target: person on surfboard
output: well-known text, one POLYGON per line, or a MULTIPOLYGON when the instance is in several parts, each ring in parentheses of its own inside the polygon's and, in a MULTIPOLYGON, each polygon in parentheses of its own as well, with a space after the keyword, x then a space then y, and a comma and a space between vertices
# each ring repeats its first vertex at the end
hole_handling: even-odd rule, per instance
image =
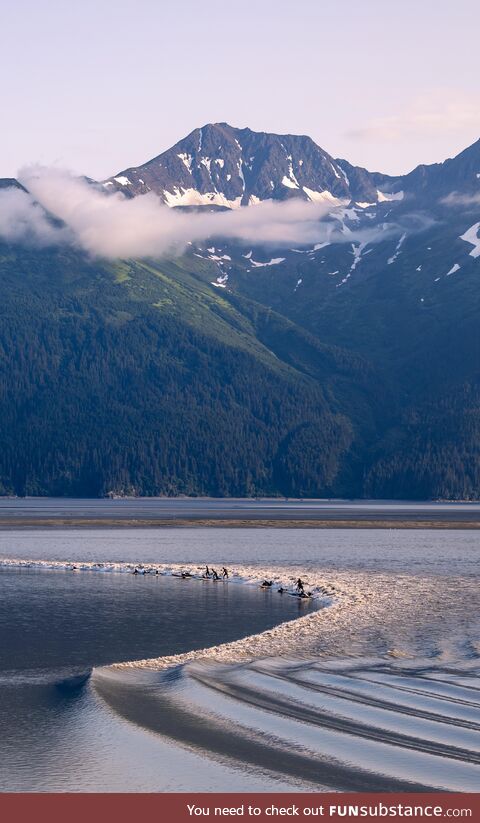
POLYGON ((229 576, 228 571, 226 568, 227 567, 222 567, 222 575, 223 579, 228 579, 229 576))
POLYGON ((305 595, 304 584, 300 577, 299 577, 296 583, 296 590, 298 594, 303 596, 305 595))

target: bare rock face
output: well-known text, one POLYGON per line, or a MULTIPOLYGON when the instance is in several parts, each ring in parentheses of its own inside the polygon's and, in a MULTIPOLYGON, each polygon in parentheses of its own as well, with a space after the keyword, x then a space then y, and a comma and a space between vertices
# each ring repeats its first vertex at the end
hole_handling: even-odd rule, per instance
POLYGON ((104 185, 131 195, 143 194, 151 190, 161 196, 168 205, 208 205, 230 207, 245 206, 265 199, 284 200, 293 197, 304 199, 348 202, 358 200, 372 203, 377 202, 378 196, 373 178, 367 171, 334 159, 307 136, 279 135, 234 128, 225 123, 207 125, 194 131, 170 149, 139 167, 125 170, 106 181, 104 185))

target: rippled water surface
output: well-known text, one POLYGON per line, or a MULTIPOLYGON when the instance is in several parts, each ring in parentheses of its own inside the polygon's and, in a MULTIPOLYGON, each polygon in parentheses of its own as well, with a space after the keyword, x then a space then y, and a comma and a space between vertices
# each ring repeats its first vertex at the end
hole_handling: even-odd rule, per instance
POLYGON ((477 531, 217 529, 159 529, 0 532, 0 790, 261 791, 270 789, 473 790, 479 785, 480 661, 478 535, 477 531), (229 566, 233 578, 227 585, 171 577, 183 567, 198 575, 204 563, 229 566), (315 597, 306 604, 276 592, 279 585, 289 590, 300 574, 315 597), (258 584, 266 577, 275 581, 271 590, 261 591, 258 584), (141 660, 142 664, 111 668, 109 663, 141 660), (135 564, 153 573, 131 575, 135 564))

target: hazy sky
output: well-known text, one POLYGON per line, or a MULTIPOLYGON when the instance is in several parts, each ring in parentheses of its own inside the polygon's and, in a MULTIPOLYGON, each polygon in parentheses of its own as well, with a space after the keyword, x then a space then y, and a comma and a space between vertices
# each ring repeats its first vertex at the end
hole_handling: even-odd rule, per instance
POLYGON ((34 162, 59 165, 100 179, 158 154, 196 127, 218 120, 257 130, 308 134, 330 153, 371 169, 394 173, 406 172, 421 162, 437 162, 455 154, 480 137, 480 61, 479 56, 480 4, 474 0, 327 0, 241 0, 85 0, 0 0, 0 86, 3 115, 0 133, 0 176, 14 176, 20 166, 34 162))

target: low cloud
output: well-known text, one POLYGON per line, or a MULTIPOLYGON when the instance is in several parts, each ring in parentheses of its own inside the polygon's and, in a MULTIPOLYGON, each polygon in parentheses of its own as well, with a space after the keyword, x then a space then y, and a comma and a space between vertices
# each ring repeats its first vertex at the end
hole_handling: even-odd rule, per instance
MULTIPOLYGON (((154 192, 134 198, 127 198, 121 193, 106 194, 103 188, 67 173, 45 168, 28 168, 21 173, 20 178, 28 192, 12 188, 0 191, 0 237, 13 242, 30 242, 40 246, 69 243, 95 256, 114 258, 159 256, 166 254, 180 254, 189 242, 199 242, 213 237, 243 241, 247 243, 284 247, 322 243, 373 243, 400 234, 406 228, 395 223, 383 224, 381 228, 370 227, 346 230, 341 221, 335 218, 335 209, 331 203, 312 203, 293 198, 285 202, 265 201, 257 205, 224 212, 194 212, 168 208, 154 192)), ((421 220, 406 216, 409 231, 421 230, 425 227, 421 220)))
POLYGON ((440 200, 441 203, 448 206, 457 207, 462 207, 475 206, 480 205, 480 192, 472 194, 464 194, 457 192, 451 192, 450 194, 440 200))
POLYGON ((20 188, 11 187, 4 189, 0 189, 0 237, 10 242, 20 242, 36 246, 44 246, 66 241, 71 239, 68 230, 55 225, 54 221, 50 220, 43 207, 33 199, 29 193, 20 188))
POLYGON ((168 208, 154 192, 134 198, 127 198, 120 192, 107 195, 104 190, 68 174, 47 169, 33 169, 22 172, 20 179, 36 200, 70 229, 78 245, 92 254, 109 257, 128 257, 160 255, 164 253, 180 253, 189 242, 201 241, 213 236, 274 245, 324 242, 332 228, 328 222, 323 222, 332 208, 332 204, 317 204, 294 199, 282 203, 267 201, 251 207, 227 211, 188 211, 168 208))

